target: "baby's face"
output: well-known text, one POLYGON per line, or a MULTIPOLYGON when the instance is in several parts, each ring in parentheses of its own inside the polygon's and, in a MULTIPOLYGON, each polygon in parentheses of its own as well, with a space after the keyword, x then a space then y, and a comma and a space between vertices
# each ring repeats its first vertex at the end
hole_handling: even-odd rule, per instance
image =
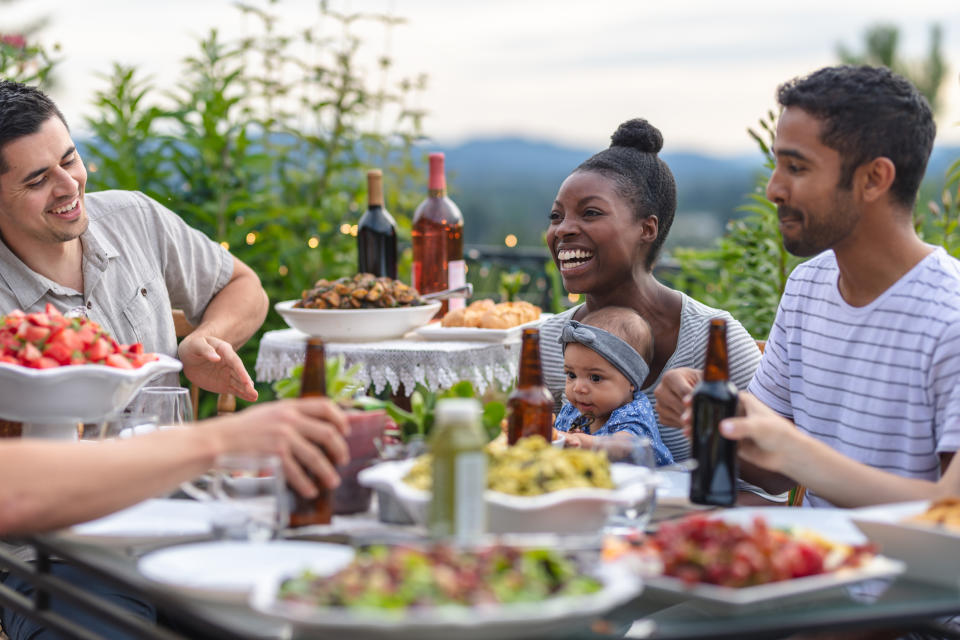
POLYGON ((567 343, 564 355, 564 366, 566 378, 565 391, 567 400, 584 415, 591 415, 595 417, 597 426, 604 424, 615 409, 632 401, 633 395, 632 386, 624 375, 605 359, 594 351, 578 343, 567 343))

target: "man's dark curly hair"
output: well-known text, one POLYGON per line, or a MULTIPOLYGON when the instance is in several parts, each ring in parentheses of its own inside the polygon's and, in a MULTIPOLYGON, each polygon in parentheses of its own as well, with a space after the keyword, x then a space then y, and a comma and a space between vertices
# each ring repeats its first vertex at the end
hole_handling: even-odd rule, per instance
POLYGON ((913 208, 933 145, 936 129, 928 102, 909 81, 886 68, 865 66, 838 66, 821 69, 803 78, 794 79, 778 87, 777 97, 781 106, 800 108, 823 122, 820 140, 839 153, 843 162, 838 186, 848 189, 852 184, 853 173, 861 165, 879 157, 886 157, 895 165, 896 173, 890 192, 897 203, 913 208))
POLYGON ((56 116, 67 126, 65 118, 53 101, 37 88, 8 80, 0 80, 0 173, 6 172, 8 168, 2 154, 4 147, 9 143, 24 136, 31 135, 38 132, 42 126, 49 118, 56 116))
POLYGON ((577 167, 576 171, 588 171, 600 173, 615 182, 618 194, 630 204, 638 221, 655 214, 658 220, 658 233, 649 250, 646 260, 646 268, 651 269, 658 256, 672 224, 677 204, 677 192, 674 177, 668 166, 659 158, 658 153, 663 145, 663 138, 659 130, 644 119, 632 119, 620 125, 612 137, 610 147, 596 154, 577 167))

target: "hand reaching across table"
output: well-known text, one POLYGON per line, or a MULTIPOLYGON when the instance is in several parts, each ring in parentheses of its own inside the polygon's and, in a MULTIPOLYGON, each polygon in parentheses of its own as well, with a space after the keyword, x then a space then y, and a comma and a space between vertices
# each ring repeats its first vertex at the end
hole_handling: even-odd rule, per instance
POLYGON ((229 393, 251 402, 255 401, 258 395, 253 382, 242 362, 230 343, 215 337, 194 332, 184 338, 178 348, 178 355, 183 364, 183 371, 188 380, 206 390, 216 393, 229 393))

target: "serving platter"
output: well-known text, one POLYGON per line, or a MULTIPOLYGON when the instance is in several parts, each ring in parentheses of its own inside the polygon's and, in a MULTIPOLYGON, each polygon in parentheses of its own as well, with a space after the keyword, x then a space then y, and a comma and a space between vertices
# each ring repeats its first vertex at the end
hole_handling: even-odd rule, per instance
MULTIPOLYGON (((878 578, 887 578, 901 574, 907 569, 904 563, 885 554, 874 556, 858 567, 841 569, 826 573, 759 585, 737 588, 698 583, 690 585, 680 579, 668 576, 649 576, 644 579, 653 596, 674 601, 693 600, 720 608, 738 607, 775 606, 781 599, 788 598, 792 601, 825 597, 833 590, 878 578)), ((798 530, 809 531, 835 543, 854 545, 866 543, 867 539, 854 523, 853 515, 850 510, 811 508, 758 507, 754 508, 737 508, 719 511, 709 516, 748 528, 756 518, 763 518, 771 529, 798 530)))
POLYGON ((893 577, 905 571, 904 562, 878 555, 859 567, 748 587, 736 588, 707 584, 689 585, 680 579, 668 576, 653 576, 645 579, 648 590, 655 595, 669 594, 677 601, 694 600, 723 608, 773 604, 788 597, 794 603, 797 599, 827 596, 831 590, 852 585, 872 579, 893 577))
POLYGON ((926 511, 930 503, 926 501, 911 502, 891 504, 853 510, 851 514, 853 523, 874 543, 880 547, 885 555, 904 561, 906 565, 906 575, 917 580, 960 589, 960 532, 931 524, 907 520, 926 511))
POLYGON ((502 342, 519 339, 524 328, 536 327, 554 315, 549 313, 542 313, 539 318, 507 329, 489 329, 474 327, 444 327, 438 322, 433 322, 417 329, 414 334, 424 339, 434 341, 467 341, 490 342, 502 342))
MULTIPOLYGON (((657 474, 644 467, 614 462, 610 467, 615 489, 580 488, 564 489, 535 496, 517 496, 489 490, 484 493, 487 507, 487 531, 494 534, 513 533, 540 533, 575 534, 596 533, 603 527, 612 508, 619 505, 643 503, 658 481, 657 474)), ((360 484, 389 493, 399 502, 417 524, 426 524, 431 492, 415 488, 402 481, 416 460, 382 462, 360 472, 358 478, 360 484)))
POLYGON ((341 608, 320 608, 301 603, 284 602, 277 597, 281 584, 290 574, 279 572, 257 584, 250 599, 250 607, 271 617, 292 623, 296 630, 355 640, 449 640, 486 640, 493 637, 502 640, 542 636, 557 632, 568 632, 581 626, 585 632, 591 620, 639 595, 642 589, 642 579, 626 571, 609 570, 598 575, 603 586, 601 590, 593 594, 550 598, 538 602, 468 607, 464 606, 428 607, 404 611, 352 610, 341 608))
POLYGON ((427 323, 441 307, 441 302, 434 302, 418 306, 397 307, 377 309, 303 309, 293 307, 299 300, 288 300, 274 304, 275 309, 289 326, 313 337, 318 337, 331 342, 351 342, 383 340, 400 337, 410 331, 427 323))

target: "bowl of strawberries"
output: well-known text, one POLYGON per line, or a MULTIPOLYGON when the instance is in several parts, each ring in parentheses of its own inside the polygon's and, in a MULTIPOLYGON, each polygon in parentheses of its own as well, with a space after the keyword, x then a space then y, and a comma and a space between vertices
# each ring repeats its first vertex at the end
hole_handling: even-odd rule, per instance
POLYGON ((65 316, 48 304, 43 312, 26 313, 17 309, 0 318, 0 412, 5 420, 29 422, 69 422, 94 421, 121 410, 139 389, 155 376, 180 370, 182 366, 177 359, 161 354, 145 353, 141 343, 121 344, 92 320, 65 316))

